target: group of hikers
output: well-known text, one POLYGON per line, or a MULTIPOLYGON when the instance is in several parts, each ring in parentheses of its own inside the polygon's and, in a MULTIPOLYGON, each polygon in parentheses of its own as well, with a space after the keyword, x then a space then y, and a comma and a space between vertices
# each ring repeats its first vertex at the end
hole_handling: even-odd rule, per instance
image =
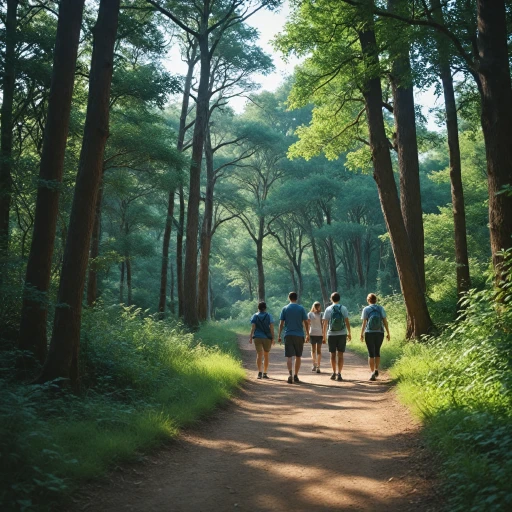
MULTIPOLYGON (((340 304, 340 293, 334 292, 331 296, 331 304, 322 312, 321 302, 314 302, 309 313, 297 302, 298 296, 296 292, 290 292, 288 296, 289 302, 281 311, 277 340, 281 344, 282 340, 281 336, 284 328, 284 346, 289 374, 288 383, 298 383, 304 344, 310 342, 313 363, 312 372, 321 373, 322 344, 328 345, 332 370, 330 380, 343 381, 342 374, 346 344, 351 341, 351 327, 347 308, 340 304)), ((367 297, 368 306, 363 309, 361 317, 362 323, 360 338, 361 342, 366 342, 371 381, 375 381, 379 375, 380 351, 386 331, 386 340, 391 340, 385 309, 377 303, 377 296, 371 292, 367 297)), ((258 311, 252 316, 249 343, 254 343, 257 353, 258 379, 268 379, 269 352, 275 343, 274 321, 271 314, 266 311, 267 307, 265 302, 259 302, 258 311)))

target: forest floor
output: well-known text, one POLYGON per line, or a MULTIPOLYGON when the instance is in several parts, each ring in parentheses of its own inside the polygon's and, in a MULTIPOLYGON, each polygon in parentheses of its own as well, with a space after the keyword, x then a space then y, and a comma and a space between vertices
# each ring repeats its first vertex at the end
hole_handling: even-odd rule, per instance
POLYGON ((239 341, 248 379, 241 390, 228 406, 220 409, 209 419, 186 431, 174 442, 138 463, 117 468, 105 481, 88 485, 74 500, 75 504, 68 510, 109 511, 219 511, 234 510, 257 511, 339 511, 350 510, 394 512, 401 511, 436 511, 441 509, 441 498, 436 490, 435 465, 423 445, 418 424, 398 401, 389 378, 385 373, 375 382, 370 382, 365 360, 350 351, 345 354, 344 382, 331 381, 327 349, 324 345, 322 374, 312 373, 309 345, 305 347, 300 384, 288 385, 284 351, 277 346, 271 351, 270 380, 256 380, 254 349, 243 335, 239 341))

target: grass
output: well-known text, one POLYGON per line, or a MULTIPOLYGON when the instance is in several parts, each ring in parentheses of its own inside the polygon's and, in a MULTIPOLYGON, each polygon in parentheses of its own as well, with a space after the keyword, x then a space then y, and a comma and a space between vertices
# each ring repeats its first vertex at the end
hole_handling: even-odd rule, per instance
POLYGON ((157 321, 135 310, 113 309, 87 313, 84 319, 82 340, 84 387, 82 395, 74 395, 60 390, 56 385, 42 386, 25 386, 10 380, 7 371, 8 361, 3 360, 2 384, 4 389, 0 399, 0 451, 2 458, 0 501, 3 510, 51 510, 82 481, 103 476, 113 465, 136 459, 163 441, 175 438, 181 429, 210 413, 221 403, 229 398, 245 376, 240 361, 235 332, 225 325, 206 324, 194 335, 188 334, 175 324, 157 321))

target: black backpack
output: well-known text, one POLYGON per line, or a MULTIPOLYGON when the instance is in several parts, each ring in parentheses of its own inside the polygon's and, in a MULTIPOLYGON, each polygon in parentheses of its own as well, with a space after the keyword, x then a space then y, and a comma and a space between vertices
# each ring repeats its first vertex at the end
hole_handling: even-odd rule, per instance
POLYGON ((256 316, 256 320, 257 324, 265 334, 265 335, 268 339, 272 339, 272 335, 271 335, 269 327, 270 327, 270 320, 267 325, 265 322, 269 318, 269 314, 265 312, 265 315, 262 320, 257 313, 256 316))

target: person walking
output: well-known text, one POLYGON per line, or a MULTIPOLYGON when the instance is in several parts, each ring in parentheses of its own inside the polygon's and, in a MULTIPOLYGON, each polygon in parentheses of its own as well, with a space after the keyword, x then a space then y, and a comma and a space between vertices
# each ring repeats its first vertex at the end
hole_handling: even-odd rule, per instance
POLYGON ((282 340, 281 335, 283 328, 285 328, 285 356, 287 359, 287 367, 289 372, 288 383, 299 382, 298 374, 301 364, 304 342, 309 340, 308 327, 308 317, 304 308, 297 303, 298 297, 296 292, 290 292, 288 296, 290 303, 281 310, 278 338, 280 344, 282 340), (293 357, 295 357, 295 364, 293 367, 293 357), (293 379, 291 373, 294 368, 293 379), (304 335, 304 328, 306 333, 306 338, 304 335))
POLYGON ((258 312, 253 315, 251 319, 251 331, 249 341, 250 344, 254 343, 257 354, 256 360, 258 371, 257 379, 268 379, 267 371, 269 363, 269 354, 272 346, 275 345, 274 336, 274 328, 272 316, 266 312, 266 303, 262 301, 258 305, 258 312))
POLYGON ((361 331, 361 342, 365 341, 367 346, 368 354, 368 361, 371 374, 370 380, 375 381, 379 374, 380 354, 380 349, 384 339, 384 327, 387 334, 386 340, 390 341, 390 333, 386 313, 383 307, 377 304, 377 297, 374 293, 370 293, 367 297, 368 306, 363 309, 361 317, 363 321, 361 331))
POLYGON ((322 327, 323 316, 321 310, 321 305, 318 301, 313 304, 308 316, 308 329, 311 346, 311 351, 313 364, 312 371, 317 373, 321 373, 320 367, 321 363, 321 345, 327 342, 323 336, 323 325, 322 327))
POLYGON ((331 380, 343 381, 341 374, 344 362, 344 354, 346 347, 347 340, 351 341, 351 328, 348 316, 348 311, 346 307, 340 304, 340 295, 337 291, 331 294, 332 305, 326 308, 324 313, 323 330, 323 337, 327 339, 330 355, 332 370, 331 380), (338 371, 336 373, 336 362, 338 371))

